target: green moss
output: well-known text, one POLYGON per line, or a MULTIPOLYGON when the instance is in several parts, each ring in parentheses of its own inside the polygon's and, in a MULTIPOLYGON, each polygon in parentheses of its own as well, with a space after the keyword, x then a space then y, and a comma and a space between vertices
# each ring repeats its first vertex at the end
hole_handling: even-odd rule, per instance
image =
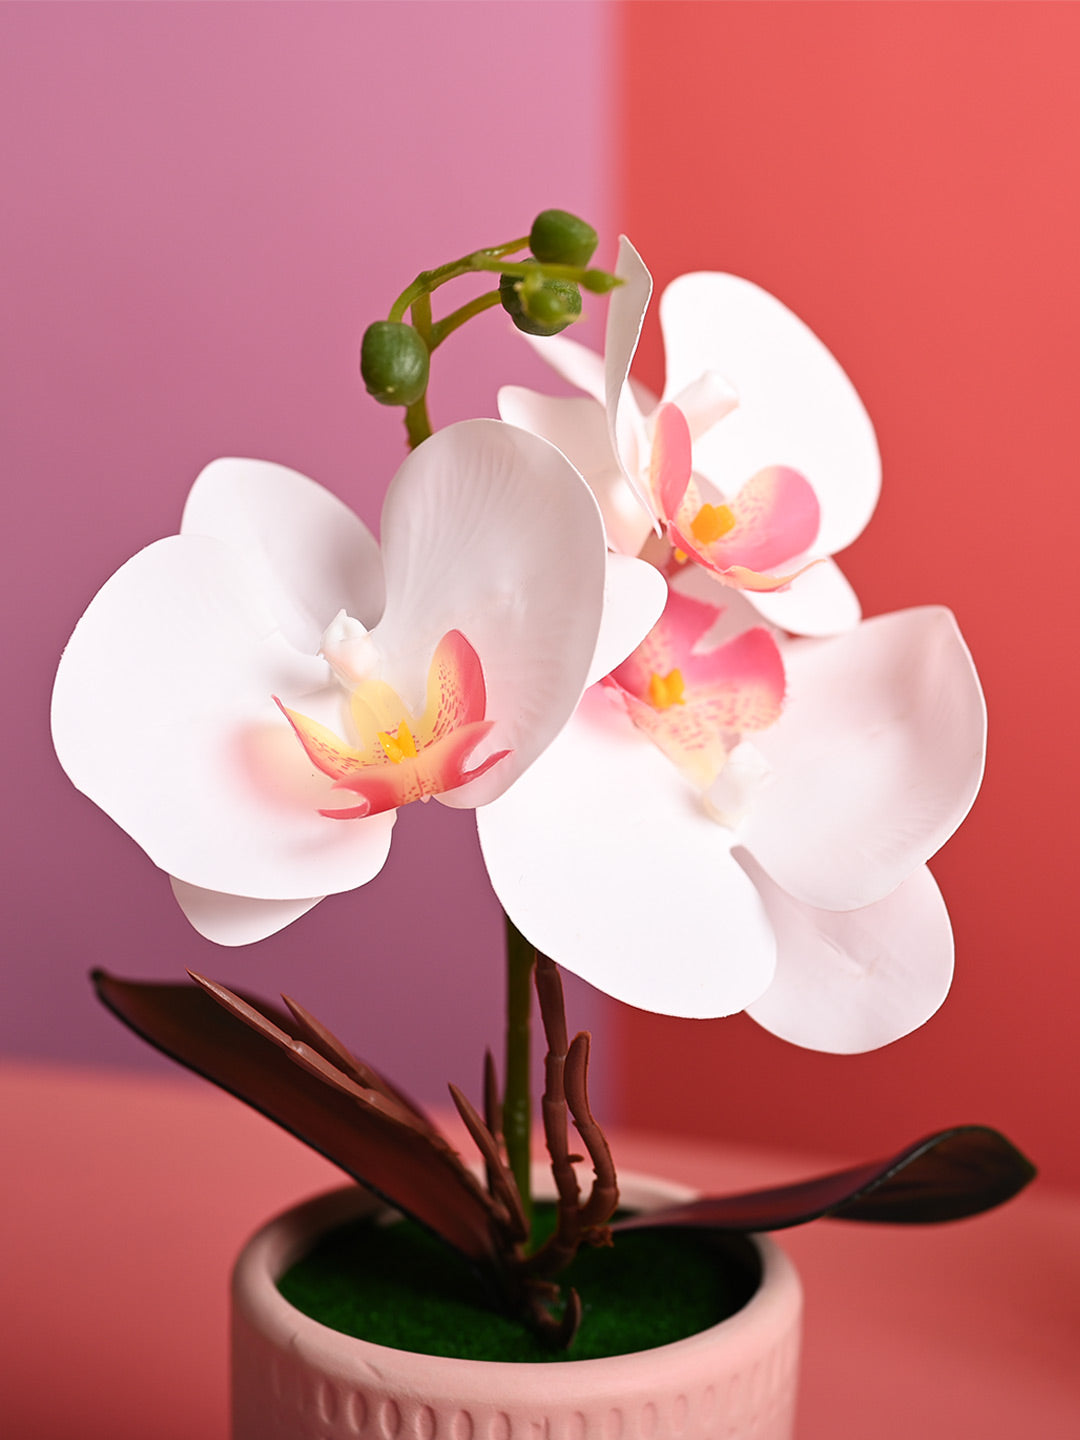
POLYGON ((279 1280, 279 1290, 296 1308, 333 1329, 402 1350, 472 1359, 532 1362, 595 1358, 638 1351, 684 1338, 729 1317, 745 1304, 758 1285, 757 1261, 748 1243, 735 1237, 722 1240, 688 1231, 644 1232, 620 1235, 612 1248, 583 1249, 561 1282, 578 1288, 584 1311, 581 1328, 570 1353, 550 1351, 518 1322, 494 1310, 479 1279, 462 1259, 410 1221, 381 1226, 365 1219, 335 1229, 279 1280))

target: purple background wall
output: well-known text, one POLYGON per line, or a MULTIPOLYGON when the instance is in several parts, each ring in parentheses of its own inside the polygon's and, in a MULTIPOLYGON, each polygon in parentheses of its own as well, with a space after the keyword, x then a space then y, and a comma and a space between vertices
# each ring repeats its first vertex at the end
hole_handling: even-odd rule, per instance
MULTIPOLYGON (((175 530, 188 486, 203 464, 221 453, 274 458, 322 480, 377 528, 381 492, 404 452, 399 415, 366 400, 355 365, 360 334, 419 269, 526 231, 535 211, 553 203, 587 214, 611 243, 611 105, 603 83, 614 13, 606 4, 496 3, 65 4, 13 5, 0 9, 0 160, 6 215, 0 246, 5 585, 4 828, 5 902, 0 1054, 136 1065, 162 1064, 94 1005, 84 975, 95 964, 133 975, 176 977, 188 966, 268 995, 286 987, 424 1099, 442 1098, 448 1077, 475 1091, 482 1045, 500 1042, 500 914, 487 892, 471 817, 431 805, 401 814, 388 868, 367 890, 328 901, 283 935, 252 949, 220 951, 187 928, 162 874, 60 774, 48 740, 48 701, 55 661, 80 611, 107 575, 142 545, 175 530), (533 70, 556 67, 539 86, 533 70)), ((432 384, 433 422, 493 412, 498 382, 550 383, 499 316, 489 315, 447 345, 432 384)), ((575 984, 571 1019, 604 1029, 605 1002, 575 984)))

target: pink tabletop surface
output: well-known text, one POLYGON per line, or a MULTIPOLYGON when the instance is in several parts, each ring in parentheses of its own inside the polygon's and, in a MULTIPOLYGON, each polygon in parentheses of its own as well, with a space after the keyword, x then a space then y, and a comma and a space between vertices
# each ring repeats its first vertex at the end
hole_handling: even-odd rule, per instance
MULTIPOLYGON (((197 1082, 48 1067, 0 1066, 3 1305, 0 1310, 0 1433, 15 1440, 227 1440, 226 1293, 229 1264, 247 1235, 270 1213, 340 1180, 339 1172, 252 1112, 197 1082)), ((798 1440, 1007 1440, 1075 1440, 1080 1434, 1080 1199, 1036 1188, 1011 1205, 977 1221, 918 1231, 825 1222, 788 1233, 783 1242, 801 1269, 808 1304, 798 1440)), ((630 1134, 616 1134, 616 1156, 625 1168, 653 1170, 705 1189, 738 1188, 809 1172, 807 1159, 630 1134)))

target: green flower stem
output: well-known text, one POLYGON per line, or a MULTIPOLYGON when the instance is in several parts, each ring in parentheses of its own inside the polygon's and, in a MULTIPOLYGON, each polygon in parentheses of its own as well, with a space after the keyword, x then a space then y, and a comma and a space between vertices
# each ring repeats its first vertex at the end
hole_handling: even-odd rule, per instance
MULTIPOLYGON (((407 444, 411 451, 433 434, 427 407, 426 389, 419 399, 406 408, 404 417, 407 435, 407 444)), ((417 296, 410 306, 412 323, 430 353, 433 347, 433 331, 430 295, 425 291, 417 296)))
MULTIPOLYGON (((508 274, 519 278, 565 280, 582 284, 587 290, 603 293, 619 283, 615 277, 588 267, 557 264, 508 262, 505 257, 529 246, 529 235, 499 245, 478 250, 430 271, 422 272, 393 302, 388 318, 391 323, 403 323, 408 312, 413 326, 430 353, 448 336, 476 315, 500 303, 501 297, 498 290, 486 293, 465 304, 435 324, 432 319, 431 292, 463 274, 482 272, 508 274)), ((406 408, 405 419, 408 445, 411 451, 432 434, 425 395, 406 408)))
POLYGON ((432 317, 430 293, 425 291, 411 304, 412 324, 419 334, 430 352, 433 348, 432 329, 432 317))
POLYGON ((431 350, 435 348, 451 333, 476 315, 501 303, 500 291, 496 289, 480 295, 434 324, 432 328, 431 350))
POLYGON ((409 449, 413 450, 433 433, 428 413, 426 393, 405 410, 405 424, 409 449))
POLYGON ((434 289, 461 275, 483 269, 500 270, 500 257, 524 248, 528 245, 530 237, 526 236, 497 246, 481 249, 430 271, 422 272, 394 302, 388 317, 392 321, 400 321, 419 296, 431 293, 434 289))
POLYGON ((483 257, 478 254, 469 269, 481 271, 490 271, 525 279, 539 276, 544 279, 561 280, 582 284, 589 290, 598 274, 606 277, 609 289, 620 283, 615 277, 608 277, 605 272, 598 272, 592 267, 540 262, 511 262, 483 257))
POLYGON ((530 1047, 532 1000, 532 976, 536 958, 535 950, 506 916, 507 1002, 506 1050, 502 1124, 507 1160, 518 1187, 530 1228, 532 1220, 532 1205, 530 1172, 531 1150, 531 1098, 530 1047))

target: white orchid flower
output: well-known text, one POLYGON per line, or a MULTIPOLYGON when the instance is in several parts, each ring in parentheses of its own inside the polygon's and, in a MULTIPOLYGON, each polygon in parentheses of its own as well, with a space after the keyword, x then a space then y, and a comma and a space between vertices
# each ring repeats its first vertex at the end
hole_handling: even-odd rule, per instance
POLYGON ((171 878, 179 902, 197 930, 222 944, 244 944, 275 933, 331 893, 345 892, 372 880, 386 860, 396 807, 416 798, 467 809, 490 801, 518 779, 566 723, 590 675, 617 663, 638 641, 662 607, 662 581, 644 564, 609 566, 596 501, 564 457, 547 443, 501 422, 480 420, 447 427, 408 457, 389 488, 382 513, 382 549, 355 515, 319 485, 284 467, 253 460, 218 460, 200 474, 187 501, 180 534, 143 549, 105 584, 77 626, 58 669, 52 715, 55 750, 71 779, 133 837, 171 878))
POLYGON ((835 638, 779 639, 758 623, 744 597, 725 591, 723 608, 674 591, 663 619, 643 645, 601 686, 590 688, 571 722, 534 768, 477 818, 492 887, 515 924, 537 948, 611 995, 644 1009, 688 1017, 714 1017, 746 1009, 762 1025, 789 1041, 830 1052, 876 1049, 919 1026, 939 1007, 952 981, 953 947, 948 914, 925 864, 966 815, 981 782, 986 718, 977 676, 951 614, 939 608, 916 609, 870 620, 835 638))
POLYGON ((874 509, 880 488, 880 461, 872 425, 851 383, 829 351, 793 313, 761 288, 729 274, 697 273, 680 276, 665 291, 659 307, 666 354, 666 383, 660 402, 628 378, 652 290, 652 278, 631 244, 623 238, 616 272, 625 283, 610 298, 604 360, 565 336, 529 342, 557 371, 591 398, 557 399, 512 386, 499 392, 502 417, 544 436, 564 450, 590 483, 601 505, 610 545, 625 554, 638 554, 654 529, 664 530, 675 552, 669 571, 688 560, 707 569, 721 583, 744 590, 762 617, 794 634, 836 634, 857 624, 860 610, 852 589, 831 557, 858 537, 874 509))

